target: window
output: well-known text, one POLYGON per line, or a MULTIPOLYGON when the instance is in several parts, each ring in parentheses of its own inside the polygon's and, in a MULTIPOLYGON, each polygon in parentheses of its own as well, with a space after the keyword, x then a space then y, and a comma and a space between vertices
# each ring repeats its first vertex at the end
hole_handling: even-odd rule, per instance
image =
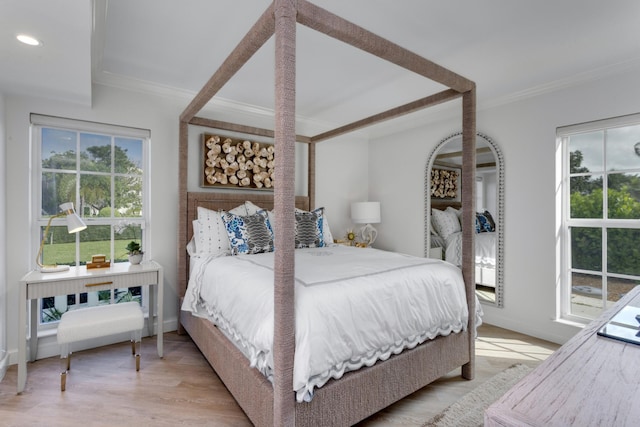
POLYGON ((560 128, 556 131, 562 153, 562 217, 561 236, 562 246, 561 269, 561 317, 570 320, 586 322, 594 318, 640 283, 640 114, 560 128))
MULTIPOLYGON (((127 262, 127 244, 133 240, 142 244, 143 249, 148 249, 145 243, 148 226, 148 194, 147 163, 150 131, 32 114, 32 141, 34 164, 33 189, 32 193, 34 244, 38 247, 49 219, 59 212, 59 204, 72 201, 77 211, 87 225, 87 229, 75 234, 69 234, 63 218, 53 220, 43 249, 41 262, 48 264, 84 265, 91 260, 92 255, 103 254, 112 262, 127 262)), ((119 289, 114 292, 94 292, 43 299, 40 305, 40 323, 56 322, 66 310, 81 307, 130 300, 142 301, 144 295, 139 288, 119 289)))

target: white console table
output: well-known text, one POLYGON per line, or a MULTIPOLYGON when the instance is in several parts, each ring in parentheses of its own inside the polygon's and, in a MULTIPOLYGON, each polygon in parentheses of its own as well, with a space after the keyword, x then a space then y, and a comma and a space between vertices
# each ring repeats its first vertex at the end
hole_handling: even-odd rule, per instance
POLYGON ((86 270, 86 266, 72 267, 67 271, 54 273, 45 273, 35 270, 28 273, 21 279, 20 286, 19 317, 18 369, 17 393, 21 393, 25 388, 27 373, 27 358, 31 361, 36 359, 38 318, 37 299, 54 296, 141 286, 155 286, 155 292, 149 292, 149 305, 148 332, 150 336, 154 335, 154 314, 156 318, 157 350, 159 357, 163 357, 163 269, 156 261, 147 261, 136 266, 129 263, 114 263, 108 268, 86 270), (26 345, 27 339, 26 334, 28 326, 30 331, 30 354, 27 355, 26 345), (27 325, 27 306, 30 302, 31 313, 30 320, 27 325))
POLYGON ((640 346, 596 335, 598 330, 626 305, 640 307, 640 285, 636 287, 610 309, 572 338, 485 411, 485 427, 526 426, 599 426, 638 426, 640 422, 640 406, 636 403, 640 392, 640 346))

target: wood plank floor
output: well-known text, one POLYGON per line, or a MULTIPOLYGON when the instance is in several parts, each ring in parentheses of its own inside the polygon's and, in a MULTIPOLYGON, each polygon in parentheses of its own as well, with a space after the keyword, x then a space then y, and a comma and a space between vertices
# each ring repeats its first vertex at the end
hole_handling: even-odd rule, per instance
MULTIPOLYGON (((40 360, 28 364, 28 377, 25 392, 16 396, 17 365, 11 366, 0 384, 0 426, 83 426, 90 427, 135 425, 140 426, 251 426, 249 421, 189 338, 168 332, 164 337, 165 358, 159 359, 155 350, 155 338, 143 339, 141 371, 135 372, 135 360, 131 356, 129 342, 74 353, 65 393, 60 392, 59 373, 60 363, 57 357, 40 360)), ((358 426, 419 426, 484 381, 515 363, 521 363, 534 367, 559 347, 554 344, 488 325, 481 325, 477 342, 476 379, 469 381, 461 379, 459 369, 364 421, 358 426)))

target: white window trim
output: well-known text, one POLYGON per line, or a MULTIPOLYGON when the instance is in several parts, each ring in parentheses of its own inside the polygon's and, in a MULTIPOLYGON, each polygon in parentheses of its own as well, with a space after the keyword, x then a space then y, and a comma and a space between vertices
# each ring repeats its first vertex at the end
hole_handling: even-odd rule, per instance
MULTIPOLYGON (((640 220, 626 219, 569 219, 570 207, 570 189, 569 180, 570 172, 568 168, 569 150, 567 139, 572 135, 640 124, 640 113, 633 114, 560 127, 556 129, 556 147, 558 155, 556 159, 559 166, 556 170, 556 188, 560 188, 559 219, 559 227, 558 231, 560 256, 557 266, 560 270, 557 275, 558 279, 556 312, 558 320, 584 324, 590 323, 593 319, 575 315, 571 313, 571 290, 568 285, 571 281, 571 273, 569 260, 571 260, 569 232, 569 226, 608 228, 625 228, 638 229, 640 220)), ((637 277, 607 272, 607 234, 603 231, 602 241, 603 261, 601 276, 605 276, 627 279, 633 279, 637 277)), ((603 212, 608 212, 608 197, 603 198, 603 212)), ((607 173, 606 168, 603 172, 603 187, 607 189, 607 173)), ((603 296, 607 292, 605 280, 603 282, 603 296)), ((586 272, 593 275, 593 271, 586 272)), ((606 304, 603 309, 607 309, 606 304)))
MULTIPOLYGON (((35 260, 37 248, 40 244, 40 237, 39 228, 43 225, 39 218, 37 210, 41 205, 40 192, 42 166, 41 159, 41 133, 38 129, 45 128, 54 128, 85 132, 100 133, 140 139, 144 139, 142 160, 145 170, 143 177, 143 195, 144 217, 139 220, 132 220, 132 222, 139 222, 145 231, 142 238, 142 243, 147 259, 152 259, 151 230, 150 166, 151 132, 146 129, 128 127, 89 121, 64 118, 33 113, 30 116, 31 125, 29 130, 30 134, 31 181, 29 185, 31 192, 29 211, 29 222, 31 226, 31 248, 29 252, 32 256, 31 267, 36 268, 35 260)), ((148 311, 148 289, 143 286, 142 291, 143 308, 148 311)), ((57 329, 57 322, 52 322, 48 324, 39 324, 39 330, 57 329)), ((98 219, 91 219, 91 225, 111 225, 111 221, 106 222, 98 219)), ((54 219, 51 226, 64 224, 63 220, 54 219)), ((40 311, 41 300, 38 300, 38 310, 40 311)), ((76 248, 76 260, 80 257, 76 248)), ((113 238, 110 249, 113 253, 113 238)), ((76 194, 76 201, 80 196, 76 194)), ((76 187, 76 192, 80 191, 76 187)), ((76 239, 80 238, 76 234, 76 239)))

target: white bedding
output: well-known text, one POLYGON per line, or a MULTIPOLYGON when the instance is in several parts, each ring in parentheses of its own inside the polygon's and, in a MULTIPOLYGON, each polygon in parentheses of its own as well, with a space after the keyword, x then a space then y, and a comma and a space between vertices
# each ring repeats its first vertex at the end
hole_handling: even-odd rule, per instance
MULTIPOLYGON (((476 267, 490 268, 495 269, 496 265, 496 246, 497 232, 483 232, 475 234, 475 261, 476 267)), ((446 238, 445 260, 457 266, 462 265, 462 232, 454 232, 446 238)))
MULTIPOLYGON (((298 401, 310 401, 315 387, 320 387, 332 378, 339 378, 346 372, 384 360, 406 348, 412 348, 426 340, 466 329, 468 316, 461 270, 446 262, 371 249, 332 246, 323 248, 296 249, 296 344, 293 387, 298 401)), ((250 364, 270 378, 272 373, 273 309, 273 253, 266 254, 192 258, 193 268, 182 309, 210 319, 227 335, 250 360, 250 364)), ((482 314, 480 304, 476 303, 478 325, 482 314)))

